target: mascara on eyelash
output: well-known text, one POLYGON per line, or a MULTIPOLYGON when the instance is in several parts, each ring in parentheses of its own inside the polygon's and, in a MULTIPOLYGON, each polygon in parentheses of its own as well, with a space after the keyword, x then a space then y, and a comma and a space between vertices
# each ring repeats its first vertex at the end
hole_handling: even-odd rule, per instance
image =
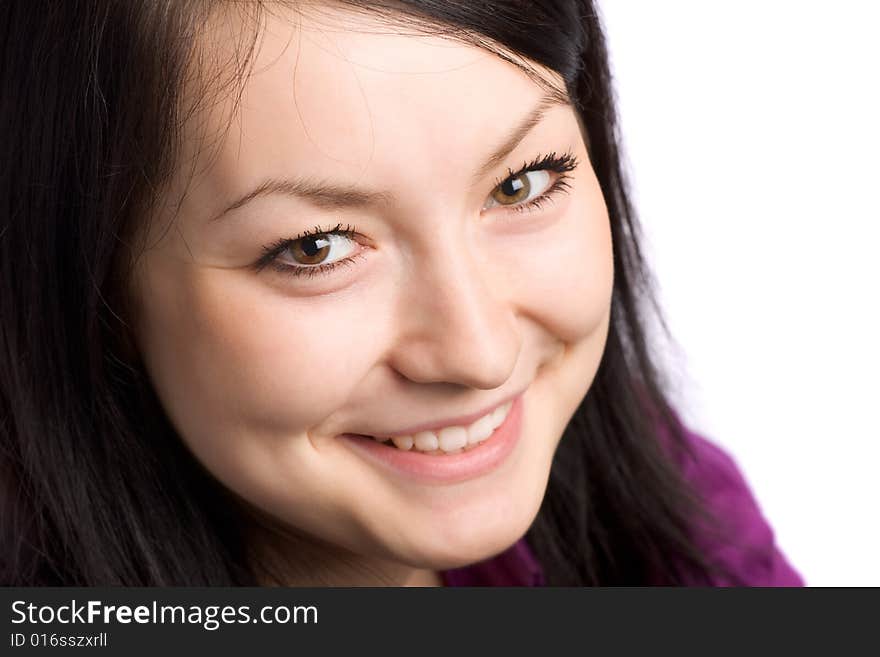
POLYGON ((312 278, 318 275, 324 274, 343 266, 350 266, 358 258, 363 257, 362 254, 356 254, 331 263, 324 263, 312 266, 295 266, 284 265, 275 261, 270 264, 274 270, 284 274, 296 277, 304 277, 308 279, 312 278))
MULTIPOLYGON (((296 237, 290 238, 281 238, 267 245, 262 247, 263 254, 253 265, 255 271, 260 272, 268 265, 273 263, 281 253, 297 240, 317 235, 328 235, 333 234, 351 237, 355 235, 358 229, 348 224, 343 230, 341 223, 337 223, 335 227, 326 229, 322 228, 317 225, 310 229, 300 232, 296 237)), ((317 269, 323 265, 312 266, 306 269, 317 269)), ((277 270, 284 271, 284 269, 280 269, 276 267, 277 270)), ((293 269, 289 267, 286 269, 293 269)))
MULTIPOLYGON (((316 275, 329 272, 339 266, 352 264, 354 257, 349 257, 336 262, 311 266, 293 266, 277 264, 277 257, 293 243, 300 239, 317 235, 329 235, 333 234, 351 237, 357 233, 357 228, 347 224, 344 230, 339 222, 334 228, 324 229, 316 225, 312 229, 301 232, 295 238, 282 238, 262 248, 265 254, 254 264, 254 268, 258 273, 271 264, 274 270, 294 276, 305 276, 310 278, 316 275)), ((555 150, 543 156, 538 155, 529 163, 524 163, 518 171, 514 172, 508 168, 508 177, 495 182, 496 187, 511 179, 532 171, 546 170, 561 174, 547 190, 539 196, 525 203, 508 207, 509 210, 520 213, 540 208, 545 203, 550 200, 553 195, 571 189, 565 173, 573 170, 580 164, 577 158, 570 150, 558 157, 555 150)))
POLYGON ((507 177, 496 181, 496 187, 511 179, 532 171, 547 170, 557 173, 565 173, 573 170, 578 166, 579 162, 576 156, 570 150, 558 157, 555 151, 543 156, 538 156, 530 163, 525 163, 515 172, 509 168, 507 177))

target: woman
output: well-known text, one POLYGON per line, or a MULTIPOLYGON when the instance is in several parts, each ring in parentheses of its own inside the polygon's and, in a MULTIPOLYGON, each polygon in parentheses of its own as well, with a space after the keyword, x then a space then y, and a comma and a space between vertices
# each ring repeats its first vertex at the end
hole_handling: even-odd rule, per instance
POLYGON ((620 167, 607 55, 596 13, 590 2, 93 2, 4 5, 3 114, 8 157, 2 175, 2 303, 3 584, 121 585, 800 584, 773 543, 772 535, 730 458, 677 422, 647 344, 651 289, 620 167))

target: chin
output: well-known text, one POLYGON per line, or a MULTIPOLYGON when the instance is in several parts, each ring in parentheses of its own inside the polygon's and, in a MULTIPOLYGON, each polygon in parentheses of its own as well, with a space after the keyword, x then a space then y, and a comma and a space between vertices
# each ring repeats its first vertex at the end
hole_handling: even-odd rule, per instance
MULTIPOLYGON (((549 460, 545 467, 530 467, 526 473, 519 468, 513 468, 514 476, 502 477, 497 485, 483 491, 480 501, 463 502, 461 497, 453 496, 420 510, 410 510, 410 522, 399 528, 398 534, 401 538, 395 549, 398 561, 417 567, 443 570, 465 566, 495 556, 515 543, 528 531, 537 515, 544 497, 549 476, 549 460)), ((531 453, 533 466, 542 459, 531 453)))
POLYGON ((507 549, 521 538, 530 527, 540 507, 541 496, 534 500, 510 499, 506 509, 500 509, 497 504, 490 504, 471 513, 463 512, 448 517, 429 519, 423 523, 420 532, 415 525, 407 525, 402 543, 395 546, 393 558, 397 561, 419 568, 445 570, 465 566, 490 558, 507 549))

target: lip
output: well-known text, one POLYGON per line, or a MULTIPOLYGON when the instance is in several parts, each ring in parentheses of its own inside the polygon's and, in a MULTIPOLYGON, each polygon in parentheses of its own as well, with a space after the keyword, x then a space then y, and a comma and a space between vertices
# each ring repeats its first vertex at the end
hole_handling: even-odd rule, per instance
POLYGON ((391 432, 372 432, 367 435, 378 436, 384 439, 402 436, 411 436, 422 431, 438 431, 444 428, 454 426, 460 426, 467 427, 477 420, 493 411, 497 408, 517 397, 522 395, 523 391, 509 395, 497 402, 493 405, 477 412, 446 419, 440 421, 423 423, 418 425, 413 425, 404 429, 391 432))
POLYGON ((524 395, 520 392, 514 399, 510 410, 504 422, 496 428, 490 437, 472 449, 451 455, 422 453, 414 450, 407 451, 385 445, 370 437, 354 434, 342 434, 337 437, 368 460, 393 473, 422 483, 437 484, 452 484, 476 478, 491 472, 502 464, 513 450, 521 438, 524 395))

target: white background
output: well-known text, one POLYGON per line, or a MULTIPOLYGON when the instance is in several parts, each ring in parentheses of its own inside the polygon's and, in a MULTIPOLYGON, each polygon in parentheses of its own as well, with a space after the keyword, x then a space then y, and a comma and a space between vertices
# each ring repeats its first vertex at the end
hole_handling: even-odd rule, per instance
POLYGON ((689 425, 725 448, 739 464, 775 532, 779 546, 810 585, 880 585, 880 403, 880 309, 880 128, 880 4, 868 1, 696 0, 600 0, 615 72, 624 141, 637 205, 672 333, 680 347, 663 350, 678 378, 678 404, 689 425))

